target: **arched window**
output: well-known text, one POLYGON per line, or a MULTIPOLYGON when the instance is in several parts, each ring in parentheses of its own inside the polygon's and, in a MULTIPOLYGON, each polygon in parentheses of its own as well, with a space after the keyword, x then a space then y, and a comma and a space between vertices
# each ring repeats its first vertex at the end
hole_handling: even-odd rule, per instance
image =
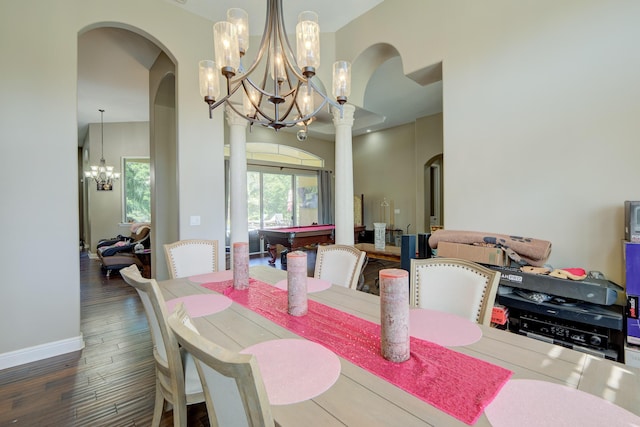
MULTIPOLYGON (((303 167, 308 167, 311 169, 320 169, 324 167, 324 159, 306 151, 286 145, 261 142, 248 142, 246 145, 246 153, 247 161, 255 160, 254 161, 278 163, 303 167)), ((225 144, 225 156, 229 158, 230 152, 230 147, 225 144)))

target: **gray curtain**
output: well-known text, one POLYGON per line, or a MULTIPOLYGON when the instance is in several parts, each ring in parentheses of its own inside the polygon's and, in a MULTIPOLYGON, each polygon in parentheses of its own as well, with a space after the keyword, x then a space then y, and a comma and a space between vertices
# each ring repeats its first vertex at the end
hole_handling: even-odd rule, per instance
MULTIPOLYGON (((230 213, 229 207, 230 201, 230 164, 229 159, 225 158, 224 163, 225 188, 225 224, 229 224, 229 219, 228 217, 230 213)), ((225 247, 230 247, 230 238, 229 234, 225 233, 225 247)))
POLYGON ((334 224, 334 216, 333 214, 334 210, 332 193, 333 183, 332 172, 327 170, 318 170, 318 193, 319 203, 318 216, 319 224, 334 224))

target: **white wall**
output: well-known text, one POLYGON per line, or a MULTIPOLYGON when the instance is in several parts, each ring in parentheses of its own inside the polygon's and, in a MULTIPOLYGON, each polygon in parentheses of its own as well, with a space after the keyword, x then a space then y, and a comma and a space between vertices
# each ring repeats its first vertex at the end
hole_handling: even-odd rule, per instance
POLYGON ((520 235, 549 240, 554 244, 549 261, 556 267, 578 267, 601 271, 614 282, 622 283, 622 275, 623 201, 640 199, 640 169, 636 164, 640 154, 640 86, 637 81, 640 71, 640 50, 636 48, 640 35, 640 2, 585 0, 514 2, 499 0, 422 1, 397 0, 385 2, 337 33, 337 55, 352 60, 367 47, 377 42, 390 42, 401 54, 406 74, 443 61, 445 227, 520 235), (401 32, 396 26, 382 23, 404 10, 401 32))
POLYGON ((382 222, 382 211, 380 206, 385 198, 390 205, 388 215, 393 218, 395 228, 407 233, 407 226, 410 234, 423 233, 428 230, 425 225, 424 201, 425 197, 424 180, 424 166, 433 157, 442 153, 442 113, 419 118, 416 122, 356 137, 353 144, 354 170, 354 194, 364 194, 364 213, 365 225, 369 230, 373 230, 373 222, 382 222), (400 210, 397 215, 394 210, 400 210))
POLYGON ((0 315, 0 324, 12 326, 0 328, 0 368, 81 348, 78 232, 76 83, 77 79, 77 42, 79 32, 106 22, 134 30, 146 36, 165 49, 177 65, 178 154, 180 163, 180 235, 224 239, 224 228, 223 189, 223 124, 220 117, 210 120, 198 92, 197 72, 198 60, 209 57, 212 50, 211 22, 186 13, 170 2, 151 0, 112 0, 108 1, 64 0, 54 2, 27 0, 0 3, 0 54, 3 59, 0 108, 0 191, 3 207, 0 214, 3 239, 12 243, 2 253, 3 284, 0 288, 0 298, 4 303, 0 315), (201 215, 203 224, 196 230, 188 225, 188 216, 193 213, 201 215), (41 170, 54 175, 55 181, 46 180, 41 170), (211 183, 205 192, 201 191, 203 182, 211 183))
POLYGON ((425 201, 426 190, 425 185, 430 184, 430 177, 427 181, 425 174, 424 167, 431 159, 443 152, 443 114, 436 114, 427 117, 419 118, 415 124, 416 134, 415 138, 416 188, 416 202, 415 227, 411 227, 409 233, 429 233, 430 217, 429 210, 425 207, 430 205, 429 201, 425 201))
POLYGON ((373 222, 386 222, 387 226, 402 229, 405 233, 407 225, 412 225, 412 231, 415 232, 416 190, 416 174, 415 128, 413 124, 408 124, 383 131, 366 134, 354 138, 353 143, 354 181, 354 191, 355 195, 364 194, 364 224, 368 230, 374 230, 373 222), (382 211, 380 206, 384 199, 390 204, 389 208, 386 212, 382 211), (396 208, 401 212, 396 215, 392 214, 396 208))

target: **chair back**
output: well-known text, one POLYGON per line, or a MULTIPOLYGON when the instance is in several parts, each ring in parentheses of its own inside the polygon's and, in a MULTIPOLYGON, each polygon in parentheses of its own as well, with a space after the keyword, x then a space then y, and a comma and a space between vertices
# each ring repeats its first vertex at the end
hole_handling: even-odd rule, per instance
POLYGON ((366 252, 360 250, 352 246, 335 244, 336 245, 324 245, 318 246, 314 273, 314 277, 328 281, 334 284, 346 287, 353 289, 357 289, 359 279, 366 255, 366 252))
POLYGON ((168 267, 170 277, 173 279, 214 272, 218 270, 218 264, 217 260, 218 256, 218 240, 212 240, 190 239, 188 240, 182 240, 172 243, 164 245, 166 262, 168 267))
POLYGON ((241 354, 230 351, 201 336, 186 312, 182 303, 179 303, 174 312, 168 319, 168 324, 175 334, 179 343, 191 354, 195 361, 205 394, 205 399, 209 420, 211 426, 273 426, 274 422, 267 394, 255 356, 248 354, 241 354))
POLYGON ((429 258, 427 259, 411 259, 411 275, 410 304, 414 307, 433 309, 455 314, 481 324, 490 325, 493 306, 500 278, 500 273, 496 271, 470 261, 451 258, 429 258))
POLYGON ((141 276, 139 269, 135 264, 120 270, 121 275, 128 284, 135 288, 142 302, 148 322, 154 348, 154 356, 157 377, 156 386, 165 398, 174 405, 174 418, 186 417, 186 404, 205 401, 202 390, 193 361, 190 357, 183 360, 176 337, 171 331, 166 321, 168 314, 164 298, 155 279, 147 279, 141 276))

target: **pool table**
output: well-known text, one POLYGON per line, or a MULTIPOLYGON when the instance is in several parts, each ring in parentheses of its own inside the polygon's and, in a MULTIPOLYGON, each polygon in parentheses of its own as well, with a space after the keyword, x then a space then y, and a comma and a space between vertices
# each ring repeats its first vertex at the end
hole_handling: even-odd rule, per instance
MULTIPOLYGON (((305 246, 313 244, 334 243, 335 231, 335 225, 329 224, 323 225, 315 225, 299 226, 283 227, 264 229, 259 229, 259 235, 265 239, 271 258, 268 262, 271 264, 275 264, 277 253, 277 245, 279 244, 292 251, 305 246)), ((360 233, 364 230, 364 226, 357 226, 353 228, 356 242, 360 233)))
POLYGON ((330 243, 334 243, 335 225, 319 225, 297 226, 272 228, 259 230, 259 235, 264 238, 267 245, 267 249, 271 255, 270 264, 274 264, 276 260, 277 250, 277 245, 279 244, 292 251, 310 244, 330 243))

